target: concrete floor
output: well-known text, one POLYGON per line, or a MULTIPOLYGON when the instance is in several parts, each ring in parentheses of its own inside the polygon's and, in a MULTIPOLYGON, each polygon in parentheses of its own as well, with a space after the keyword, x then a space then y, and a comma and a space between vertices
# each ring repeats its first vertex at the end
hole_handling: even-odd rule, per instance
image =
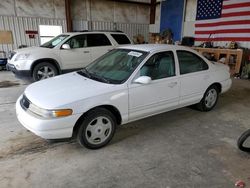
POLYGON ((14 104, 17 98, 23 91, 28 84, 14 78, 12 73, 1 71, 0 76, 0 86, 5 80, 17 83, 16 86, 0 88, 0 188, 11 187, 49 187, 90 187, 119 187, 190 188, 232 188, 237 180, 242 179, 250 188, 250 155, 239 151, 236 146, 236 140, 242 132, 250 127, 250 80, 234 80, 232 89, 227 93, 221 95, 217 106, 213 111, 205 113, 188 108, 183 108, 122 126, 118 129, 112 142, 105 148, 98 150, 90 150, 80 147, 75 141, 65 142, 59 142, 51 144, 24 129, 16 119, 14 104))

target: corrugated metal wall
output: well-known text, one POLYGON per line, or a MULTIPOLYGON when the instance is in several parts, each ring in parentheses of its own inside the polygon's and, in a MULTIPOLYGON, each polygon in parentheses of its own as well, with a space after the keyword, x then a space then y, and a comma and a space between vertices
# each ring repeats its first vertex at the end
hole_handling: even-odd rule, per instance
POLYGON ((0 30, 8 30, 12 31, 12 34, 14 43, 13 45, 5 44, 0 44, 0 51, 3 51, 8 52, 14 49, 19 48, 17 47, 21 45, 34 46, 38 46, 39 44, 39 36, 37 36, 33 39, 30 39, 27 34, 25 34, 26 29, 27 30, 31 30, 38 31, 39 29, 39 25, 61 25, 64 33, 66 30, 66 20, 62 19, 58 19, 40 18, 20 17, 8 16, 0 16, 0 30))
MULTIPOLYGON (((13 41, 14 39, 14 45, 4 44, 0 44, 0 51, 8 52, 14 49, 17 49, 19 45, 35 46, 39 46, 39 34, 34 39, 30 39, 26 33, 25 35, 25 30, 30 30, 39 31, 39 25, 58 25, 62 26, 63 32, 66 32, 66 20, 62 19, 37 18, 22 17, 5 16, 0 16, 0 30, 8 30, 12 31, 13 41)), ((97 30, 120 30, 124 32, 132 39, 136 34, 141 34, 145 37, 145 41, 148 41, 149 24, 125 23, 119 23, 109 22, 97 21, 89 22, 85 20, 74 20, 73 22, 74 30, 79 30, 77 31, 90 29, 97 30)))

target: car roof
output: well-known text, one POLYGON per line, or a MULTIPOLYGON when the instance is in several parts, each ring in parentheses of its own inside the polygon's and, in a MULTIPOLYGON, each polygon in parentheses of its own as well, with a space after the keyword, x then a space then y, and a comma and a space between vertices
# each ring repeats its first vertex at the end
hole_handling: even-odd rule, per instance
POLYGON ((66 32, 61 34, 75 35, 82 34, 97 33, 106 33, 117 34, 121 34, 125 35, 126 34, 120 31, 78 31, 74 32, 66 32))
POLYGON ((119 47, 119 48, 135 50, 149 52, 165 50, 192 50, 191 48, 183 46, 177 45, 158 44, 138 44, 136 45, 128 45, 121 47, 119 47))

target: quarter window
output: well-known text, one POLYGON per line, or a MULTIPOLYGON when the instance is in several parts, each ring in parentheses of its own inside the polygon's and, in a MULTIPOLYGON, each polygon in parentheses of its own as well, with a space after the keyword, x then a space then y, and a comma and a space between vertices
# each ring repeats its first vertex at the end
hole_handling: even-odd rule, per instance
POLYGON ((149 59, 143 66, 140 70, 140 76, 147 76, 151 77, 152 80, 154 80, 168 77, 175 76, 175 65, 173 53, 173 52, 168 51, 170 52, 163 52, 155 54, 149 58, 149 59))
POLYGON ((110 41, 109 40, 105 34, 87 34, 87 41, 88 47, 103 46, 107 46, 111 45, 110 41))
POLYGON ((178 61, 179 59, 180 74, 184 74, 201 71, 209 69, 208 68, 208 66, 206 62, 201 58, 195 54, 191 52, 185 51, 177 51, 178 61))
POLYGON ((111 35, 115 40, 118 44, 131 44, 131 43, 127 36, 123 34, 111 34, 111 35))

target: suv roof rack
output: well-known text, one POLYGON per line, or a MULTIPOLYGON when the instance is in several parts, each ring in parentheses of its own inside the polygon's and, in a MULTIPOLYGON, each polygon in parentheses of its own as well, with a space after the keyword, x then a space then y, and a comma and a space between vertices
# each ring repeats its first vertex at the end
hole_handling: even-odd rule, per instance
POLYGON ((77 30, 72 32, 116 32, 123 33, 123 31, 119 30, 77 30))

